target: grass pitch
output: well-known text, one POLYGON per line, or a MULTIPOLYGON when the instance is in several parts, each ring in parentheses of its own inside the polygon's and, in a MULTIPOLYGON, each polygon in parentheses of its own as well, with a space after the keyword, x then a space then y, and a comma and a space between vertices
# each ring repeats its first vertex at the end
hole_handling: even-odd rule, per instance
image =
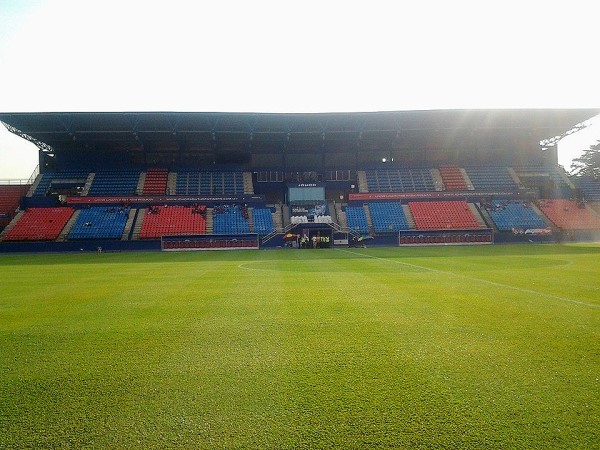
POLYGON ((595 245, 504 246, 207 252, 46 255, 0 255, 0 448, 461 448, 599 448, 600 436, 600 247, 595 245))

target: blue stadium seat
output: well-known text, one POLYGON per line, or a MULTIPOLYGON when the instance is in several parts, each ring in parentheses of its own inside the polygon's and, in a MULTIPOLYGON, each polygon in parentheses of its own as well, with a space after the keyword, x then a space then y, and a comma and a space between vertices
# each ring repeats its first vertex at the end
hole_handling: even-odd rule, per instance
POLYGON ((387 169, 369 170, 365 171, 368 192, 410 192, 431 191, 435 190, 432 176, 429 168, 401 168, 397 169, 387 169))
POLYGON ((252 216, 253 216, 254 231, 260 235, 265 235, 271 232, 274 228, 272 217, 272 213, 271 209, 267 208, 253 208, 252 216))
POLYGON ((225 234, 248 233, 250 232, 248 220, 243 216, 242 209, 237 205, 226 205, 222 206, 216 207, 213 210, 213 232, 216 234, 225 234))
POLYGON ((369 233, 369 228, 365 211, 362 206, 346 206, 345 210, 347 221, 348 228, 349 228, 355 232, 365 234, 369 233))
POLYGON ((202 195, 206 196, 213 195, 240 195, 244 193, 243 184, 243 172, 204 171, 196 170, 177 170, 176 195, 202 195))
POLYGON ((518 188, 510 174, 506 166, 463 166, 473 186, 476 191, 492 191, 515 192, 519 189, 518 188))
POLYGON ((515 228, 542 228, 547 226, 539 215, 530 207, 522 201, 508 200, 494 200, 491 205, 487 205, 486 208, 499 231, 509 231, 515 228))
POLYGON ((102 207, 93 207, 86 209, 82 209, 75 223, 71 229, 68 238, 73 240, 88 239, 118 239, 122 236, 129 213, 129 208, 119 207, 110 207, 104 206, 102 207))
POLYGON ((581 190, 584 199, 588 201, 600 201, 600 181, 595 179, 591 177, 576 177, 574 180, 574 184, 581 190))
POLYGON ((140 175, 140 170, 134 169, 115 169, 113 170, 104 170, 96 172, 91 186, 88 195, 93 196, 135 195, 140 175))
POLYGON ((368 204, 375 233, 376 232, 396 232, 409 229, 409 227, 402 206, 399 202, 372 202, 368 204))

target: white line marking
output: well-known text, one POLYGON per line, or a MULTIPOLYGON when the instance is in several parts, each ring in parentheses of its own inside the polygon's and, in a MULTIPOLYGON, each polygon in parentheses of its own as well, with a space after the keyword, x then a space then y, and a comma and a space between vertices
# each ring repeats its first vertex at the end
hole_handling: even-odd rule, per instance
MULTIPOLYGON (((265 272, 280 271, 276 269, 265 269, 259 268, 247 267, 244 265, 248 263, 240 263, 238 266, 238 268, 246 270, 255 271, 265 272)), ((252 263, 256 263, 256 261, 252 261, 252 263)))
POLYGON ((571 303, 596 309, 600 308, 600 305, 592 304, 568 298, 545 293, 529 289, 517 287, 480 278, 472 277, 456 273, 408 263, 387 258, 383 258, 375 256, 362 254, 348 250, 338 249, 340 251, 352 254, 366 258, 370 258, 398 264, 442 274, 458 277, 494 286, 513 290, 538 296, 571 303))

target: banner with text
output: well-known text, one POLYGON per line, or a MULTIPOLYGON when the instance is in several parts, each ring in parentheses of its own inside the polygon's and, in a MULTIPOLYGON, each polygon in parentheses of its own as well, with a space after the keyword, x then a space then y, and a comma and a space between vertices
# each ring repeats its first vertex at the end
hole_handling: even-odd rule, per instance
POLYGON ((348 197, 349 201, 378 200, 391 200, 414 199, 452 199, 470 197, 507 197, 514 196, 516 192, 496 192, 490 191, 486 192, 464 191, 437 191, 433 192, 404 192, 400 193, 396 192, 364 193, 350 193, 348 197))
POLYGON ((265 201, 264 196, 260 195, 241 195, 239 196, 105 196, 101 197, 71 196, 67 197, 65 203, 69 205, 87 205, 110 204, 169 204, 192 203, 261 203, 265 201))

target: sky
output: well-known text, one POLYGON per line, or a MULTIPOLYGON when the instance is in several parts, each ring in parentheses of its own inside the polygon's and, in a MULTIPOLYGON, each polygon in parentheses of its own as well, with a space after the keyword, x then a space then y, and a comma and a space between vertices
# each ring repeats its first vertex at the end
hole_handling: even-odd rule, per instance
MULTIPOLYGON (((600 85, 595 2, 578 0, 550 2, 524 1, 368 1, 220 1, 35 0, 0 0, 0 112, 86 111, 231 111, 260 112, 332 112, 483 108, 600 108, 600 85)), ((38 162, 36 148, 0 128, 0 179, 28 178, 38 162)), ((600 139, 600 118, 595 118, 589 128, 559 142, 559 162, 569 169, 571 158, 600 139)))

